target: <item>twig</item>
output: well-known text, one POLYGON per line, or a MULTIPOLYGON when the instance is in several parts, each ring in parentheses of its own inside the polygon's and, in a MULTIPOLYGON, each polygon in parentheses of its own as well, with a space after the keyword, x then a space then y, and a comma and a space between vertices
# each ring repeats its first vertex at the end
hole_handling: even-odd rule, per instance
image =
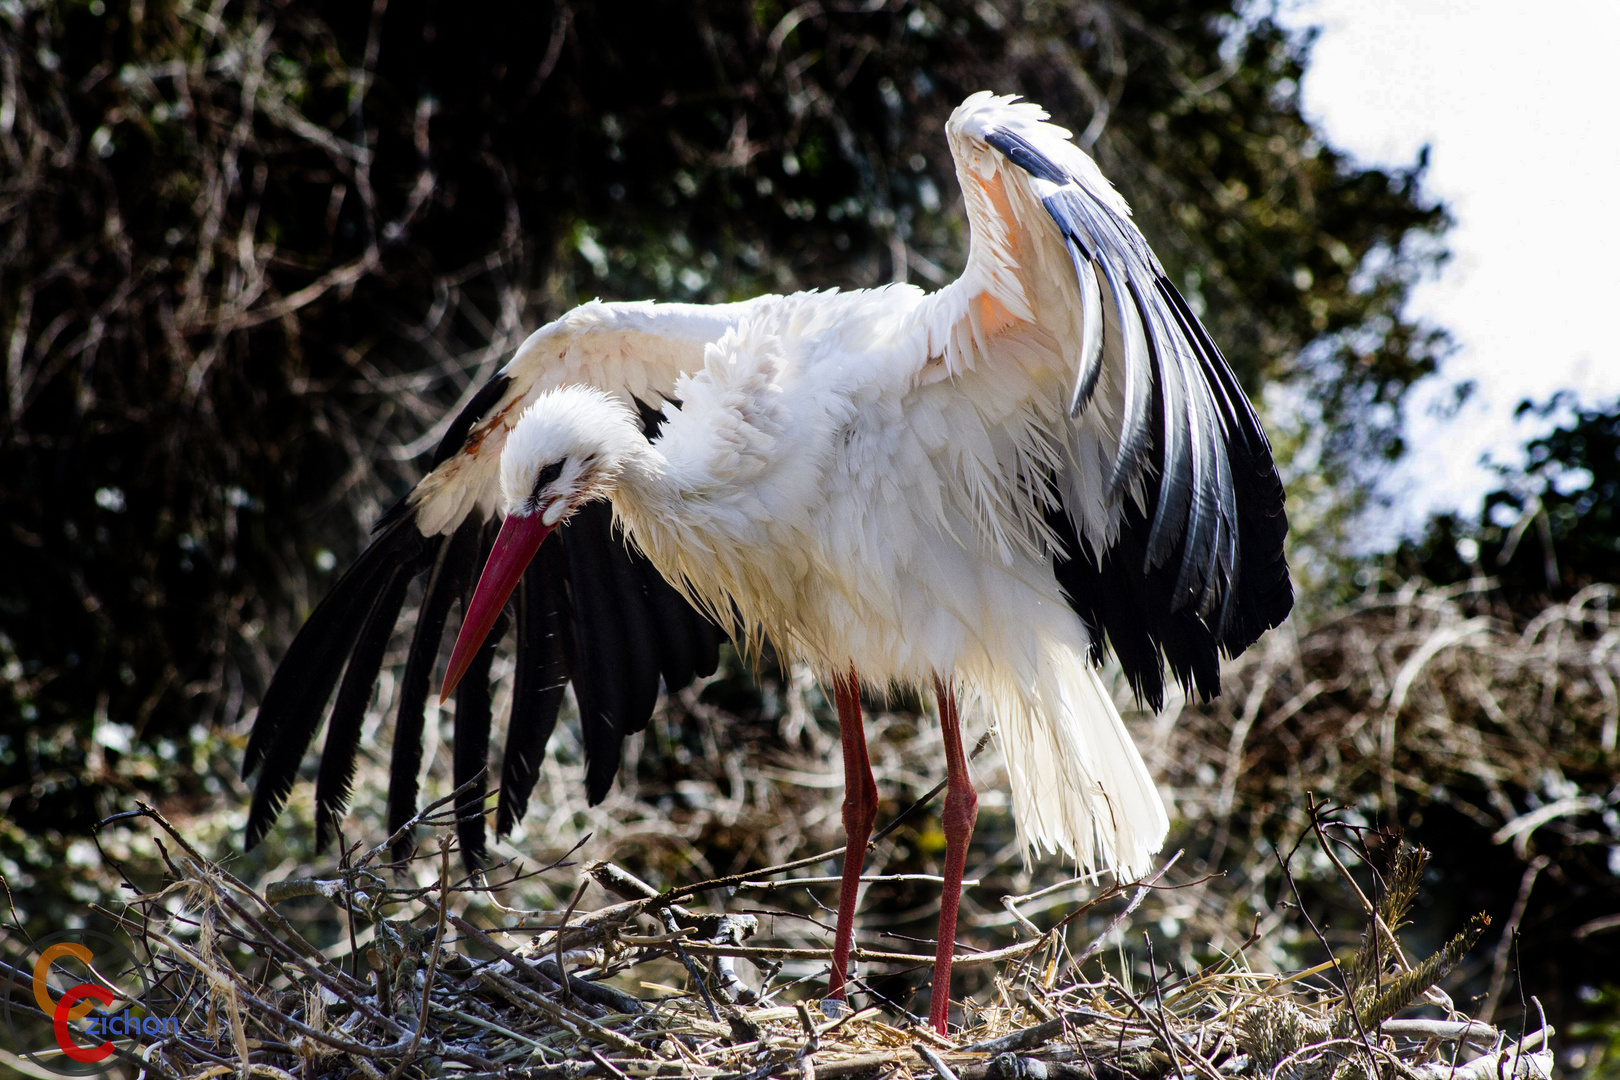
MULTIPOLYGON (((799 877, 784 881, 745 880, 735 885, 737 889, 768 892, 791 888, 822 886, 841 883, 842 878, 838 876, 818 876, 814 877, 799 877)), ((940 875, 921 873, 860 875, 860 883, 916 883, 939 884, 944 881, 940 875)), ((979 879, 965 879, 962 883, 964 887, 976 886, 981 883, 979 879)))
POLYGON ((1187 1056, 1197 1070, 1210 1080, 1225 1080, 1211 1064, 1174 1033, 1162 1013, 1151 1013, 1135 995, 1116 980, 1111 980, 1114 989, 1124 996, 1143 1019, 1153 1029, 1165 1046, 1172 1063, 1179 1073, 1180 1069, 1177 1051, 1187 1056))
POLYGON ((1077 977, 1082 966, 1099 953, 1108 939, 1136 910, 1157 884, 1180 859, 1185 851, 1179 849, 1157 872, 1139 885, 1136 892, 1126 906, 1088 946, 1081 955, 1067 965, 1067 970, 1077 977))
POLYGON ((924 1043, 913 1043, 912 1049, 929 1065, 939 1080, 959 1080, 958 1076, 944 1061, 935 1050, 924 1043))
POLYGON ((1503 998, 1511 949, 1527 907, 1532 889, 1539 874, 1549 863, 1548 855, 1538 855, 1525 867, 1517 895, 1493 958, 1492 976, 1485 1002, 1479 1013, 1480 1019, 1487 1023, 1492 1023, 1503 998))
POLYGON ((1399 1037, 1416 1038, 1430 1038, 1446 1041, 1464 1041, 1485 1045, 1494 1044, 1500 1037, 1500 1032, 1491 1025, 1476 1020, 1452 1021, 1421 1019, 1392 1019, 1383 1021, 1379 1028, 1386 1034, 1399 1037))
POLYGON ((563 940, 568 921, 588 887, 591 878, 587 877, 582 879, 560 921, 555 936, 555 960, 558 970, 562 977, 559 982, 559 991, 565 1006, 572 1005, 572 996, 564 960, 563 940))

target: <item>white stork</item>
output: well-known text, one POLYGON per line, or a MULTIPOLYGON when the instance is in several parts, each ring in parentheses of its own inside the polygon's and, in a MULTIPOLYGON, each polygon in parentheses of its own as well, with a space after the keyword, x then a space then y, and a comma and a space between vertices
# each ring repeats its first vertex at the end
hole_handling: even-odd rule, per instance
MULTIPOLYGON (((946 127, 971 225, 970 255, 961 279, 931 295, 909 285, 771 296, 723 306, 589 302, 534 333, 449 428, 428 475, 379 525, 373 542, 310 617, 266 691, 247 750, 244 771, 260 770, 247 832, 251 846, 278 814, 341 673, 317 780, 318 832, 324 836, 348 799, 361 716, 411 579, 428 575, 403 680, 394 742, 389 821, 396 829, 414 814, 425 696, 449 608, 487 557, 450 661, 443 694, 455 693, 454 781, 476 779, 488 756, 490 658, 508 620, 516 622, 517 671, 496 827, 503 834, 524 811, 568 680, 579 703, 591 800, 603 798, 619 765, 622 738, 646 724, 659 696, 713 670, 723 625, 745 650, 767 638, 782 656, 808 664, 835 696, 843 748, 847 842, 829 996, 843 997, 860 871, 877 804, 861 723, 859 684, 933 685, 945 738, 947 851, 930 1021, 944 1032, 960 883, 977 805, 961 741, 958 696, 982 709, 996 729, 1024 842, 1121 875, 1143 871, 1168 831, 1162 802, 1096 670, 1107 639, 1143 702, 1162 705, 1164 662, 1183 685, 1208 697, 1219 691, 1218 653, 1238 654, 1288 614, 1293 596, 1284 557, 1284 497, 1266 438, 1241 388, 1093 161, 1036 105, 978 92, 956 109, 946 127)), ((462 844, 473 858, 483 854, 482 790, 463 797, 462 844)))

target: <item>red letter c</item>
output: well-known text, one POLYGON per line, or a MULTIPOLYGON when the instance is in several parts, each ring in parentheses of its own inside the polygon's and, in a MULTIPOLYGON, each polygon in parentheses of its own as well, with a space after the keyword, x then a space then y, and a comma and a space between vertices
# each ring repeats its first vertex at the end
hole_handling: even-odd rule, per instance
POLYGON ((68 989, 57 1003, 53 1015, 53 1024, 55 1039, 65 1055, 77 1062, 90 1063, 101 1061, 113 1053, 113 1044, 109 1041, 104 1041, 96 1047, 90 1048, 79 1047, 73 1040, 68 1022, 72 1008, 81 998, 92 997, 109 1006, 116 1000, 110 991, 94 984, 84 983, 68 989))

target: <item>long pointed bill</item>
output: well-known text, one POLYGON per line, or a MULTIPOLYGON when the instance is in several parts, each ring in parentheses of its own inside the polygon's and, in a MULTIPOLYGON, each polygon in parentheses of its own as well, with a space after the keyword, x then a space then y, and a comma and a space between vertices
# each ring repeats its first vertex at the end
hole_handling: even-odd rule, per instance
POLYGON ((512 592, 541 544, 554 528, 543 523, 540 514, 509 514, 492 547, 490 555, 467 609, 449 664, 440 697, 441 702, 448 699, 463 676, 498 618, 512 592))

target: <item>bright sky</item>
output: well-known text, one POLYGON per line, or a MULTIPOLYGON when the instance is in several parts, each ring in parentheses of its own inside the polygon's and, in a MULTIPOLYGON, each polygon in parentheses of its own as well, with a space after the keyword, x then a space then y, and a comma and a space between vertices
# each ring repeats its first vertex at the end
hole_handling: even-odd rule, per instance
MULTIPOLYGON (((1427 189, 1448 203, 1457 221, 1448 239, 1454 256, 1440 280, 1424 285, 1413 299, 1413 312, 1451 330, 1461 348, 1444 371, 1449 380, 1475 379, 1476 398, 1454 419, 1441 422, 1420 406, 1411 413, 1411 460, 1388 484, 1397 506, 1393 528, 1413 528, 1434 508, 1475 509, 1493 479, 1477 465, 1482 454, 1517 462, 1519 444, 1540 429, 1515 424, 1511 412, 1522 398, 1546 399, 1558 388, 1576 388, 1584 401, 1612 400, 1620 391, 1620 350, 1612 338, 1620 307, 1620 114, 1616 108, 1615 50, 1620 44, 1620 1, 1564 0, 1539 6, 1505 0, 1296 0, 1286 19, 1291 25, 1323 27, 1303 88, 1306 109, 1336 145, 1373 164, 1410 163, 1423 143, 1433 145, 1427 189)), ((1431 403, 1445 394, 1438 383, 1421 400, 1431 403)))

